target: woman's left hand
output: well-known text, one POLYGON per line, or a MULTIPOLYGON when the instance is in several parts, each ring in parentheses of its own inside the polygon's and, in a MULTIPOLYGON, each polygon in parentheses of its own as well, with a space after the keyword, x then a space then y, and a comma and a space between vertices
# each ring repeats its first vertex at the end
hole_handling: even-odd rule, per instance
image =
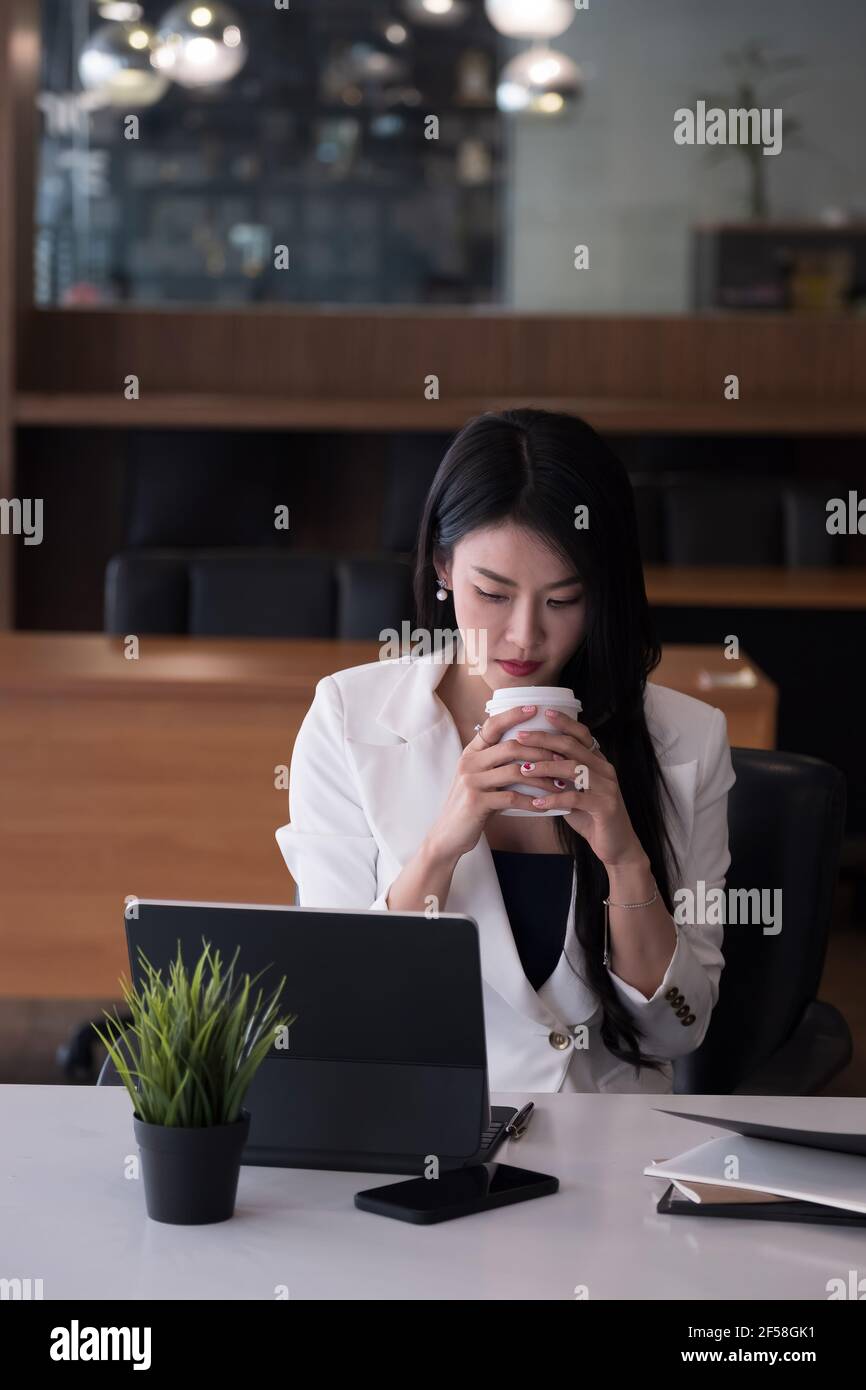
POLYGON ((566 822, 583 838, 607 869, 645 862, 646 855, 632 825, 620 791, 614 767, 599 749, 593 751, 591 732, 576 720, 560 712, 546 710, 545 715, 562 732, 556 733, 536 729, 514 735, 521 743, 550 750, 550 761, 536 761, 533 770, 523 774, 530 783, 538 776, 557 779, 564 784, 560 792, 530 801, 530 806, 540 812, 558 808, 568 808, 566 822), (578 768, 585 768, 582 778, 587 790, 578 790, 575 784, 578 768), (563 760, 566 766, 567 778, 563 778, 563 760))

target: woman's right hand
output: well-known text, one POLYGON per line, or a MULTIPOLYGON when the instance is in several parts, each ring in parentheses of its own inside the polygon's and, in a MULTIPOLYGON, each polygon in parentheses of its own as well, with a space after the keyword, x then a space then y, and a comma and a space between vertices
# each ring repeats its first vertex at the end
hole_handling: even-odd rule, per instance
MULTIPOLYGON (((441 858, 457 860, 478 843, 488 819, 495 812, 519 806, 530 809, 531 796, 503 789, 523 778, 520 768, 525 761, 544 761, 550 757, 543 748, 526 746, 514 739, 498 741, 509 728, 518 726, 534 715, 536 706, 508 710, 489 717, 464 750, 458 762, 453 783, 442 811, 426 837, 441 858)), ((556 790, 551 779, 539 778, 529 774, 530 785, 556 790)))

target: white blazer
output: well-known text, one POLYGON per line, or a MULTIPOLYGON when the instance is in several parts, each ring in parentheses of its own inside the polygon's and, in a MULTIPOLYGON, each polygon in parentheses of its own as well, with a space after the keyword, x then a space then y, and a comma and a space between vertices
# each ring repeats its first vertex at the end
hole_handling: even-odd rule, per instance
MULTIPOLYGON (((298 888, 301 906, 387 911, 386 894, 438 816, 450 790, 462 745, 453 717, 435 693, 447 662, 429 655, 375 662, 339 671, 320 680, 295 742, 291 766, 288 823, 276 831, 277 842, 298 888)), ((574 933, 574 878, 564 954, 550 977, 537 992, 523 973, 489 845, 483 834, 475 847, 458 861, 444 910, 473 918, 479 930, 490 1087, 495 1091, 610 1091, 671 1093, 671 1060, 659 1072, 643 1067, 637 1082, 634 1068, 608 1051, 600 1038, 601 1006, 596 994, 583 981, 583 952, 574 933)), ((729 865, 727 795, 735 780, 723 712, 675 690, 647 684, 645 714, 665 778, 682 817, 667 822, 683 871, 671 888, 722 888, 729 865)), ((670 1060, 693 1051, 703 1039, 715 1004, 723 962, 721 925, 677 926, 677 944, 663 980, 651 999, 610 972, 615 991, 643 1031, 642 1052, 670 1060)))

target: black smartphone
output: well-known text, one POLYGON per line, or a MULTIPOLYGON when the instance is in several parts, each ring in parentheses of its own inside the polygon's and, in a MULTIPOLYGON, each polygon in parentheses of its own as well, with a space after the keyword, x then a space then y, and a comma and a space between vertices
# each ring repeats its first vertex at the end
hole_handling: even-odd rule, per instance
POLYGON ((556 1177, 499 1163, 490 1162, 446 1172, 435 1178, 415 1178, 362 1191, 355 1195, 354 1202, 357 1208, 417 1224, 432 1224, 558 1192, 560 1182, 556 1177))

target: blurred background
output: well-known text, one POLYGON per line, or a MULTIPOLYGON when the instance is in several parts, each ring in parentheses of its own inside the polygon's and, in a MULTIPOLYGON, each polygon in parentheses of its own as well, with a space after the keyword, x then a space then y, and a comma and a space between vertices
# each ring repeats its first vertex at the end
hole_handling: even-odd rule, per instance
POLYGON ((572 0, 501 0, 490 5, 442 0, 297 0, 281 15, 265 0, 242 0, 232 6, 179 6, 179 32, 201 46, 200 58, 177 71, 171 44, 158 40, 167 5, 43 0, 34 293, 39 304, 103 303, 490 304, 533 310, 676 314, 707 308, 794 309, 810 305, 861 314, 866 300, 866 201, 862 177, 866 95, 861 78, 866 19, 855 1, 830 5, 836 20, 805 0, 734 0, 721 7, 660 0, 649 19, 636 0, 609 0, 577 13, 572 0), (672 111, 702 98, 725 107, 784 107, 782 155, 766 157, 753 147, 681 147, 671 137, 672 111), (575 240, 591 246, 590 274, 563 276, 575 240), (292 274, 274 271, 273 245, 295 242, 292 274), (138 113, 141 133, 131 142, 120 113, 138 113), (426 138, 427 113, 438 118, 438 139, 426 138))
MULTIPOLYGON (((377 657, 379 633, 411 619, 411 552, 426 489, 451 438, 481 410, 530 404, 584 415, 625 461, 635 486, 648 590, 666 657, 657 678, 724 708, 733 745, 837 768, 845 801, 838 833, 792 824, 787 853, 807 835, 823 836, 810 885, 785 877, 815 933, 754 977, 753 1015, 769 1028, 751 1060, 771 1058, 811 1018, 801 1087, 866 1094, 866 747, 860 685, 866 630, 866 190, 865 8, 855 0, 769 0, 697 6, 686 0, 405 0, 233 0, 233 4, 8 0, 0 17, 0 495, 0 702, 1 1079, 91 1080, 91 1058, 69 1052, 75 1027, 115 991, 124 960, 121 907, 130 895, 288 903, 293 890, 272 837, 284 819, 292 741, 321 674, 377 657), (698 104, 783 111, 782 151, 768 158, 757 145, 678 145, 674 112, 698 104), (24 499, 41 500, 42 534, 27 536, 24 499), (845 523, 828 525, 831 498, 845 523)), ((764 857, 784 877, 778 845, 764 857)))

